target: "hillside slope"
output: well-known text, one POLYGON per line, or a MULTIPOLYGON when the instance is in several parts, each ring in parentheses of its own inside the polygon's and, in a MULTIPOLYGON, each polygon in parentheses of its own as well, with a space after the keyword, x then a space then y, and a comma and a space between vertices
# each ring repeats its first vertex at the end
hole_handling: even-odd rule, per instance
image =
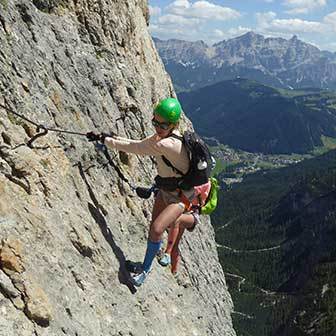
MULTIPOLYGON (((186 235, 182 245, 183 265, 179 281, 173 278, 169 271, 155 266, 146 284, 137 291, 128 282, 124 264, 126 259, 141 260, 145 249, 151 201, 142 201, 136 198, 129 184, 149 185, 154 175, 153 162, 148 158, 141 158, 116 152, 101 153, 83 137, 63 133, 51 132, 35 141, 32 149, 25 144, 36 132, 34 126, 0 107, 0 336, 63 335, 133 335, 137 336, 152 335, 235 335, 230 316, 232 304, 217 255, 213 231, 209 221, 204 220, 194 233, 186 235)), ((153 104, 163 97, 174 94, 172 85, 164 70, 147 30, 148 18, 147 2, 143 0, 118 1, 6 0, 0 2, 0 102, 37 123, 51 127, 85 133, 90 130, 113 132, 134 138, 142 138, 151 132, 150 121, 153 104)))
POLYGON ((253 81, 242 79, 221 82, 189 92, 183 92, 179 94, 179 98, 183 104, 185 112, 195 125, 196 129, 203 135, 216 138, 222 143, 237 148, 252 152, 275 153, 305 153, 323 145, 323 137, 336 137, 336 94, 332 92, 316 90, 298 91, 294 90, 288 91, 284 90, 280 91, 253 81))
POLYGON ((232 189, 221 193, 220 198, 223 205, 211 218, 216 230, 216 238, 220 247, 220 257, 226 272, 234 273, 245 279, 239 290, 231 287, 236 309, 254 317, 254 320, 236 319, 235 326, 240 335, 284 335, 288 336, 301 335, 334 335, 336 331, 335 314, 336 270, 336 211, 336 151, 334 150, 323 155, 285 168, 251 174, 240 184, 234 185, 232 189))

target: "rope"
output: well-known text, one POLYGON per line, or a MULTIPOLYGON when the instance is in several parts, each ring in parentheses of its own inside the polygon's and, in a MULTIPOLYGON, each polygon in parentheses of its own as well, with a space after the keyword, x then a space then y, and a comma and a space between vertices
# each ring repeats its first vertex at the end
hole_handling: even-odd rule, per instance
POLYGON ((23 115, 16 112, 12 109, 4 105, 0 104, 0 107, 13 114, 33 125, 37 127, 39 129, 43 129, 47 131, 63 133, 78 135, 82 136, 86 136, 86 133, 83 133, 71 131, 60 129, 54 128, 50 128, 43 125, 35 122, 29 119, 23 115))
MULTIPOLYGON (((43 125, 35 122, 29 119, 21 114, 14 111, 10 108, 0 103, 0 107, 22 119, 29 123, 34 125, 39 133, 32 137, 27 143, 30 148, 34 148, 33 147, 32 143, 38 138, 47 134, 48 131, 55 132, 71 134, 75 135, 86 136, 88 133, 84 133, 54 128, 50 128, 43 125)), ((102 148, 100 148, 104 154, 110 165, 116 170, 118 177, 128 184, 133 191, 137 188, 132 185, 128 179, 124 176, 120 169, 113 161, 105 145, 102 145, 102 148)))

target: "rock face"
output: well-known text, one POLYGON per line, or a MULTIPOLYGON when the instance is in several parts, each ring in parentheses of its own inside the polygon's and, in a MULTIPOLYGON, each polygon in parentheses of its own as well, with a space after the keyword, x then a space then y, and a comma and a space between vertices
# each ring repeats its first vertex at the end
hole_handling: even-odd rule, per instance
POLYGON ((314 46, 300 40, 295 36, 288 40, 281 38, 266 38, 259 34, 250 32, 238 37, 217 43, 211 47, 200 41, 192 42, 173 40, 163 41, 155 38, 155 43, 168 71, 178 87, 186 90, 205 86, 215 82, 240 77, 258 81, 263 84, 284 88, 304 88, 311 87, 336 89, 336 54, 320 50, 314 46))
MULTIPOLYGON (((141 260, 144 254, 152 201, 142 201, 136 198, 130 185, 136 184, 149 185, 156 171, 151 159, 114 152, 101 152, 83 136, 52 132, 39 138, 28 148, 27 141, 37 132, 33 125, 0 107, 0 336, 85 335, 172 335, 234 335, 230 314, 232 303, 217 256, 214 234, 210 223, 206 220, 191 234, 186 234, 181 247, 183 259, 179 280, 174 279, 168 270, 155 265, 147 282, 138 291, 129 284, 124 265, 126 259, 141 260)), ((151 133, 150 120, 153 106, 159 99, 174 94, 172 85, 164 70, 147 30, 148 18, 147 2, 143 0, 117 1, 75 0, 71 1, 53 0, 2 0, 0 6, 0 104, 4 104, 39 125, 85 133, 90 130, 113 132, 133 138, 141 138, 151 133)))

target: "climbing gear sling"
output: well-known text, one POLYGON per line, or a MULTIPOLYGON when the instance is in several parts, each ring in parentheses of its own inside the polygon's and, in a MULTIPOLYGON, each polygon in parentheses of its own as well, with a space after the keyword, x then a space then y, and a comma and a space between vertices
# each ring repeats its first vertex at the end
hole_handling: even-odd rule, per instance
POLYGON ((49 131, 54 132, 64 133, 76 135, 85 136, 88 134, 84 133, 65 130, 47 127, 41 124, 35 122, 29 119, 21 114, 14 111, 13 109, 6 106, 0 103, 0 107, 22 119, 36 127, 37 134, 30 138, 27 144, 28 147, 33 148, 33 142, 38 138, 46 135, 49 131))
MULTIPOLYGON (((89 137, 88 134, 94 133, 92 132, 86 133, 71 131, 66 130, 62 129, 47 127, 31 120, 25 116, 15 111, 11 108, 0 103, 0 107, 8 112, 13 114, 18 117, 35 126, 38 133, 29 139, 27 143, 27 147, 34 148, 33 143, 37 138, 44 136, 50 131, 53 132, 63 133, 82 136, 89 137)), ((107 149, 105 145, 101 146, 103 147, 96 146, 96 148, 102 150, 102 151, 107 159, 109 164, 115 169, 119 177, 130 186, 132 190, 136 190, 136 187, 132 185, 128 179, 124 176, 119 168, 112 160, 112 159, 108 153, 107 149)), ((99 135, 99 139, 108 136, 105 132, 99 135)), ((113 136, 114 134, 110 134, 113 136)))

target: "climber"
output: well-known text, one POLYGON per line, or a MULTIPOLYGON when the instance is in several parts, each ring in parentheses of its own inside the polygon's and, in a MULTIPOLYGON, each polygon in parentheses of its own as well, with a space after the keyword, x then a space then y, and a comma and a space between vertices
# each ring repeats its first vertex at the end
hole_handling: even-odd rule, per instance
MULTIPOLYGON (((190 160, 184 144, 179 138, 181 135, 177 129, 182 110, 181 106, 177 99, 173 98, 168 98, 160 101, 155 108, 152 123, 155 129, 154 134, 142 140, 134 140, 117 137, 111 137, 103 133, 99 134, 92 132, 87 133, 87 137, 89 141, 100 141, 108 147, 122 151, 142 155, 148 155, 156 157, 158 174, 155 180, 159 191, 156 195, 153 208, 146 253, 140 270, 132 276, 132 281, 135 286, 141 286, 144 282, 151 269, 153 260, 160 250, 163 232, 170 226, 175 230, 175 241, 185 228, 192 229, 197 221, 197 217, 190 211, 190 207, 195 195, 193 186, 186 190, 182 190, 177 187, 177 182, 182 178, 182 174, 186 174, 189 170, 190 160), (176 169, 168 166, 165 160, 168 160, 176 169)), ((175 248, 175 255, 177 251, 175 248)))

